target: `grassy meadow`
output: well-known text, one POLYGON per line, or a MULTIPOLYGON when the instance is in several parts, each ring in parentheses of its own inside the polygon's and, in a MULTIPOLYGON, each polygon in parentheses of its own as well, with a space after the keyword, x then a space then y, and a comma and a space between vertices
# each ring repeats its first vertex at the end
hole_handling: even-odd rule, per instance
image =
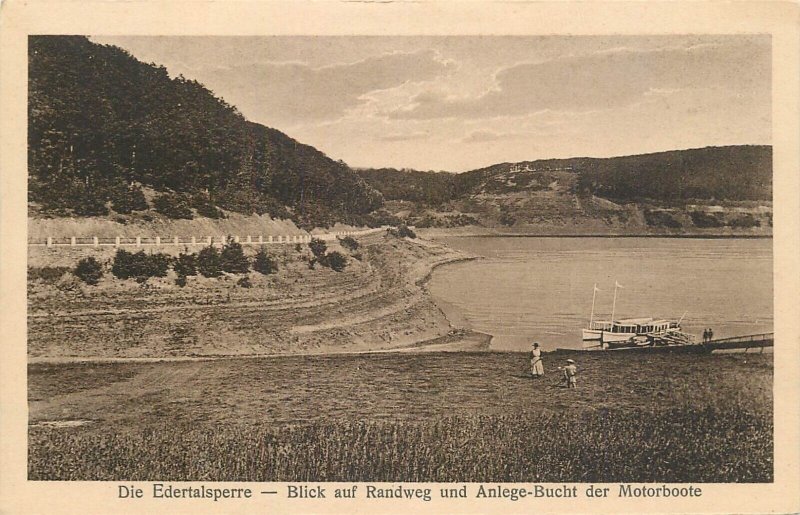
POLYGON ((553 353, 545 355, 546 378, 534 381, 527 374, 527 357, 518 353, 466 352, 462 353, 393 353, 138 363, 33 364, 29 366, 29 479, 34 480, 216 480, 239 481, 572 481, 767 482, 773 480, 772 354, 706 355, 655 353, 553 353), (578 360, 579 382, 575 391, 558 386, 556 366, 569 356, 578 360))

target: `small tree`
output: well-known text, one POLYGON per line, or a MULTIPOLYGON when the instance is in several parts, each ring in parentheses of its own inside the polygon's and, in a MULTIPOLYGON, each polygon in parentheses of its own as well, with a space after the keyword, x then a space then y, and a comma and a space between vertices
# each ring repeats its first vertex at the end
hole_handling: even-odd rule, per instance
POLYGON ((174 263, 173 268, 178 276, 193 276, 197 274, 197 256, 194 254, 180 253, 174 263))
POLYGON ((250 264, 248 259, 244 254, 243 249, 241 244, 236 242, 230 241, 222 249, 220 256, 222 270, 227 273, 240 274, 248 273, 250 264))
POLYGON ((347 261, 347 257, 343 254, 337 251, 334 251, 326 255, 326 259, 325 264, 335 271, 340 272, 346 267, 347 261))
POLYGON ((360 245, 357 240, 350 236, 343 237, 339 241, 341 245, 345 248, 349 249, 350 251, 354 251, 358 249, 360 245))
POLYGON ((98 284, 103 275, 102 265, 93 257, 88 257, 80 260, 73 271, 74 275, 87 284, 92 285, 98 284))
POLYGON ((209 246, 200 251, 197 256, 197 269, 202 276, 206 277, 218 277, 222 275, 222 267, 220 254, 215 247, 209 246))
POLYGON ((214 219, 226 218, 225 213, 213 204, 208 196, 204 194, 197 194, 192 198, 193 206, 201 217, 202 216, 214 219))
POLYGON ((327 245, 325 241, 316 238, 312 238, 308 245, 311 251, 316 258, 320 260, 324 257, 327 250, 327 245))
POLYGON ((159 253, 149 255, 142 251, 133 254, 122 249, 118 249, 112 264, 112 274, 116 277, 123 280, 133 278, 142 283, 151 277, 165 277, 172 260, 167 254, 159 253))
POLYGON ((416 236, 415 232, 406 225, 401 225, 398 229, 398 233, 399 237, 404 238, 412 238, 412 239, 416 238, 416 236))
POLYGON ((255 257, 253 263, 253 270, 262 274, 267 275, 274 273, 278 271, 278 265, 274 258, 267 253, 266 248, 260 248, 255 257))
POLYGON ((108 214, 108 208, 106 207, 105 200, 99 197, 92 196, 87 194, 88 196, 81 198, 74 208, 75 215, 84 216, 100 216, 108 214))
POLYGON ((129 187, 124 189, 114 189, 112 193, 111 206, 116 212, 123 214, 128 214, 134 211, 140 211, 148 209, 148 205, 143 192, 140 187, 129 187))

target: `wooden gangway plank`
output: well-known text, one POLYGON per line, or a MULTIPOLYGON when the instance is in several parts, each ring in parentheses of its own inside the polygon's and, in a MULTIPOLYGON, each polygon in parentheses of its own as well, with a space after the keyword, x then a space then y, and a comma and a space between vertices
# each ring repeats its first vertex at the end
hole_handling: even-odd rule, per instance
POLYGON ((749 335, 718 339, 701 344, 710 351, 717 350, 743 349, 756 348, 761 348, 774 346, 774 332, 764 333, 749 335))

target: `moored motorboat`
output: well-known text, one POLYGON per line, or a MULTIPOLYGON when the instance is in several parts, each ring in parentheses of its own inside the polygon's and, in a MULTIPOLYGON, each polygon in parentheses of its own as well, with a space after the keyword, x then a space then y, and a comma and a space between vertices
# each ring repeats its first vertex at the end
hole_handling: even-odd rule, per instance
POLYGON ((595 298, 598 290, 595 283, 592 305, 592 311, 588 327, 582 330, 583 348, 588 350, 593 349, 606 349, 691 343, 691 337, 682 333, 680 324, 683 318, 677 321, 647 317, 631 318, 614 320, 614 315, 618 289, 623 287, 615 280, 615 288, 611 319, 606 321, 597 321, 593 320, 595 298))

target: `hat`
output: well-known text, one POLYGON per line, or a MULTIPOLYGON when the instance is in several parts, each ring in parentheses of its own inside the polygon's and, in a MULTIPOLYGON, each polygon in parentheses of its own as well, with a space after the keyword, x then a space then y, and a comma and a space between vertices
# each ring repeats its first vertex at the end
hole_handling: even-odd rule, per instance
POLYGON ((535 342, 531 345, 534 346, 538 347, 539 345, 539 343, 537 342, 535 342))
POLYGON ((575 363, 574 360, 570 359, 567 359, 566 362, 569 363, 573 364, 575 363))

